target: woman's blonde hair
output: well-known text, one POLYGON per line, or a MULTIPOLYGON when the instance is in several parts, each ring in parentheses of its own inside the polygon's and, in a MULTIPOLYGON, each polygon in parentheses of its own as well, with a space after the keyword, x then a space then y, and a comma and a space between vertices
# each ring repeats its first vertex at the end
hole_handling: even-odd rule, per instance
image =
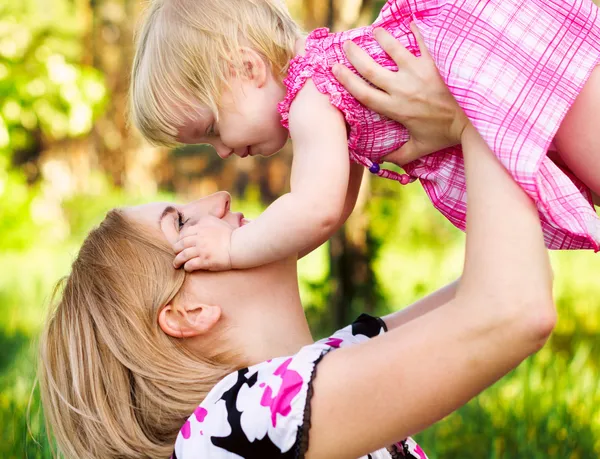
POLYGON ((77 459, 170 457, 179 429, 215 384, 234 368, 223 355, 215 355, 202 359, 187 351, 180 341, 165 334, 158 325, 158 315, 161 309, 178 295, 184 283, 185 272, 172 269, 173 252, 167 243, 146 227, 128 218, 122 211, 112 210, 98 227, 89 234, 72 266, 72 272, 63 282, 62 297, 47 321, 41 340, 39 369, 40 389, 48 431, 54 435, 61 455, 77 459))
POLYGON ((131 78, 130 100, 132 121, 146 139, 155 144, 177 145, 177 131, 185 122, 185 110, 200 103, 217 114, 221 92, 225 88, 232 69, 242 71, 241 47, 248 46, 260 54, 270 66, 274 76, 281 80, 285 75, 290 61, 294 55, 294 46, 301 32, 281 0, 151 0, 144 19, 138 32, 136 49, 131 78))

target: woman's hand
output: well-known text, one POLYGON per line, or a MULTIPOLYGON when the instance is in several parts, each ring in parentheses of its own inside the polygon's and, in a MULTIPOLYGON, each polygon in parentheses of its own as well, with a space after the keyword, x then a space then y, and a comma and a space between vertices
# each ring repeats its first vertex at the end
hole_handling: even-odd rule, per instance
POLYGON ((336 64, 332 70, 337 79, 356 99, 369 108, 401 123, 408 129, 411 136, 410 140, 398 150, 386 156, 385 160, 401 166, 423 156, 460 143, 462 134, 469 121, 442 79, 426 47, 419 31, 413 22, 411 29, 418 43, 421 56, 416 58, 398 41, 384 29, 375 29, 374 34, 380 45, 397 64, 399 70, 395 73, 380 66, 364 51, 350 41, 344 43, 344 49, 349 60, 359 73, 378 88, 371 86, 357 75, 341 64, 336 64))

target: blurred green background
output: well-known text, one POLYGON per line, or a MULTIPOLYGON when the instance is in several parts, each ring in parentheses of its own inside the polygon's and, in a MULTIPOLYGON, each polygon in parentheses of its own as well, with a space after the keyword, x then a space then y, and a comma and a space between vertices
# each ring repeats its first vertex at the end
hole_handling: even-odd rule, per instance
MULTIPOLYGON (((165 199, 184 200, 223 188, 234 193, 234 207, 252 217, 286 189, 290 162, 289 150, 268 161, 254 159, 221 161, 206 147, 189 147, 172 151, 148 147, 127 125, 127 94, 135 21, 145 2, 128 0, 0 0, 0 458, 51 457, 35 389, 36 339, 47 310, 53 285, 66 273, 83 237, 114 206, 165 199)), ((418 437, 431 458, 575 458, 590 459, 600 456, 600 256, 581 252, 553 254, 559 322, 548 346, 474 401, 418 437)), ((355 215, 330 243, 301 261, 301 285, 306 311, 317 338, 345 324, 362 311, 381 314, 400 308, 457 277, 461 271, 464 237, 434 210, 417 183, 403 188, 389 181, 367 179, 355 215)), ((289 0, 290 10, 309 29, 323 24, 340 30, 371 21, 383 2, 364 0, 289 0)))

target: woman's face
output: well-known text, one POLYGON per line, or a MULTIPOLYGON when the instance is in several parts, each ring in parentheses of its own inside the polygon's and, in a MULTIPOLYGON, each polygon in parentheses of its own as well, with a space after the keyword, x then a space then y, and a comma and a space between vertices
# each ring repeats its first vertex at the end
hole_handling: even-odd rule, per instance
MULTIPOLYGON (((172 336, 180 336, 182 328, 176 330, 168 325, 174 323, 190 329, 189 323, 180 323, 182 309, 187 311, 185 317, 199 317, 206 312, 220 310, 216 322, 212 323, 211 328, 197 335, 189 335, 186 345, 194 352, 204 355, 206 351, 207 341, 218 339, 222 341, 223 349, 232 349, 241 356, 248 357, 246 345, 255 341, 257 336, 265 338, 263 317, 276 317, 288 324, 298 320, 300 329, 307 329, 299 296, 295 257, 247 270, 232 270, 219 272, 197 271, 186 274, 175 309, 169 309, 169 304, 160 310, 158 320, 164 332, 172 336)), ((184 205, 168 203, 155 203, 132 207, 123 210, 126 217, 140 223, 157 237, 171 244, 177 242, 181 230, 197 223, 208 216, 219 218, 235 230, 245 223, 243 214, 230 211, 231 197, 227 192, 219 192, 184 205)), ((216 317, 211 314, 202 317, 216 317)))
POLYGON ((218 192, 183 205, 168 203, 152 203, 126 209, 125 211, 128 216, 150 227, 161 231, 162 235, 171 245, 178 240, 180 231, 199 222, 203 218, 209 216, 218 218, 229 224, 234 229, 238 228, 246 222, 242 213, 236 212, 231 212, 231 196, 226 192, 218 192))
MULTIPOLYGON (((207 302, 225 304, 230 300, 239 304, 239 298, 263 297, 268 296, 274 285, 288 285, 291 290, 297 288, 296 258, 289 259, 248 270, 233 270, 220 272, 196 271, 185 277, 184 289, 189 292, 194 291, 207 302)), ((172 245, 177 241, 181 230, 197 223, 203 218, 210 216, 218 218, 230 225, 234 230, 242 226, 247 222, 240 212, 231 212, 231 196, 226 192, 218 192, 187 204, 159 203, 152 203, 124 209, 125 215, 142 224, 155 233, 157 237, 162 238, 172 245)))

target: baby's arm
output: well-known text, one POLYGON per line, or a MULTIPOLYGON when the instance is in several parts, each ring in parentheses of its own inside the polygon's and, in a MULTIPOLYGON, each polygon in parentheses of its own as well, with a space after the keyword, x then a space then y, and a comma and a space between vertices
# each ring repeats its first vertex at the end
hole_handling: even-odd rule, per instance
POLYGON ((254 221, 234 231, 231 237, 230 257, 232 268, 241 269, 265 264, 301 253, 307 248, 313 248, 329 238, 338 227, 344 208, 348 186, 350 162, 348 158, 347 135, 345 121, 341 113, 331 105, 327 97, 319 92, 310 80, 295 99, 290 111, 290 131, 294 144, 294 155, 291 182, 291 192, 279 198, 254 221))
MULTIPOLYGON (((198 223, 196 235, 180 246, 181 250, 193 242, 195 249, 193 263, 187 263, 190 259, 183 250, 176 258, 176 266, 185 264, 186 268, 216 270, 249 268, 266 264, 313 249, 331 236, 341 224, 340 219, 344 211, 348 185, 349 167, 346 126, 343 116, 329 102, 328 97, 318 92, 312 81, 308 81, 292 105, 290 112, 290 130, 294 143, 294 158, 292 168, 291 191, 278 199, 265 210, 256 220, 233 231, 225 225, 220 225, 216 222, 198 223)), ((346 207, 353 207, 355 199, 352 195, 346 207)))
MULTIPOLYGON (((332 233, 332 234, 338 231, 348 219, 354 209, 360 190, 363 174, 365 169, 362 165, 354 163, 350 163, 350 172, 347 191, 342 215, 332 233)), ((327 236, 314 244, 302 250, 299 255, 299 259, 310 253, 328 240, 330 236, 327 236)))
POLYGON ((354 170, 352 182, 349 188, 350 163, 348 153, 346 125, 342 114, 329 103, 328 97, 318 92, 312 81, 307 81, 292 105, 290 112, 290 130, 294 143, 294 156, 292 168, 291 191, 273 202, 256 220, 237 229, 214 217, 206 217, 182 233, 174 248, 177 255, 174 261, 174 267, 184 266, 187 271, 201 269, 210 270, 243 269, 259 266, 292 256, 303 255, 324 242, 341 226, 353 208, 360 183, 359 170, 354 170))

